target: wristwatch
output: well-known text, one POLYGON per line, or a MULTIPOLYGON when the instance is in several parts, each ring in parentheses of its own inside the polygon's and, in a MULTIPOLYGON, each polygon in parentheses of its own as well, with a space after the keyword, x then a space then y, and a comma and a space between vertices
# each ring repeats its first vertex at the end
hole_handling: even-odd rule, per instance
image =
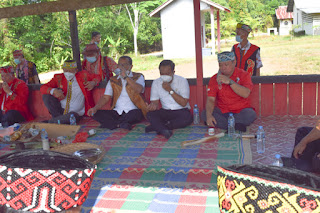
POLYGON ((11 91, 7 94, 10 96, 14 93, 11 91))
POLYGON ((231 85, 235 83, 233 80, 230 80, 229 83, 229 85, 231 85))
POLYGON ((172 90, 168 93, 171 95, 175 94, 174 93, 174 91, 172 90))

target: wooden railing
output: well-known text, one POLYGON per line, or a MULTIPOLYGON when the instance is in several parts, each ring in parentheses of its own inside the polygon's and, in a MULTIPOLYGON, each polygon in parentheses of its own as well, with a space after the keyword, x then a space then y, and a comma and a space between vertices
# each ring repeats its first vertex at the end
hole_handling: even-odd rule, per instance
MULTIPOLYGON (((320 114, 319 99, 318 97, 319 93, 319 88, 318 83, 320 80, 320 75, 292 75, 288 76, 269 76, 253 77, 252 80, 255 85, 250 98, 253 106, 259 116, 278 115, 316 115, 320 114)), ((29 105, 31 111, 35 117, 42 117, 46 118, 49 117, 49 113, 43 103, 39 89, 40 89, 40 85, 29 85, 30 92, 29 105)), ((203 90, 205 95, 203 103, 196 103, 196 99, 197 95, 196 91, 196 79, 188 79, 190 87, 190 105, 199 104, 200 109, 204 109, 206 98, 206 88, 210 79, 206 78, 204 82, 203 90)), ((105 91, 106 82, 102 82, 94 91, 94 99, 96 103, 105 91)), ((145 94, 146 100, 150 100, 150 92, 152 80, 147 80, 146 83, 145 94)), ((103 109, 108 109, 108 105, 103 109)))

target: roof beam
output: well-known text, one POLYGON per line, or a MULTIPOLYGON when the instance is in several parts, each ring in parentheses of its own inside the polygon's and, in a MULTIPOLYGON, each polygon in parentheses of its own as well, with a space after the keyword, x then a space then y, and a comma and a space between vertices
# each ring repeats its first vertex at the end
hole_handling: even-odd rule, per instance
POLYGON ((0 8, 0 19, 7 18, 21 17, 25 16, 34 15, 66 11, 70 11, 82 9, 101 7, 114 5, 131 3, 136 2, 147 1, 145 0, 60 0, 56 1, 46 2, 32 4, 15 6, 11 7, 0 8))

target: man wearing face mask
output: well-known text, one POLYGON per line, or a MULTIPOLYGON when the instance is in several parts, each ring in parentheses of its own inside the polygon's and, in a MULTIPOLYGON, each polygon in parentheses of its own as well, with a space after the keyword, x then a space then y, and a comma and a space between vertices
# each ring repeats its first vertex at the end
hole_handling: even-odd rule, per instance
POLYGON ((121 71, 119 75, 112 77, 108 83, 104 94, 96 105, 88 111, 87 115, 92 117, 101 124, 100 128, 106 128, 111 129, 121 128, 129 130, 133 129, 132 128, 132 124, 138 123, 143 119, 143 115, 146 115, 147 111, 147 106, 142 95, 145 85, 144 76, 140 73, 136 73, 131 71, 132 67, 133 67, 131 58, 127 56, 121 56, 118 61, 118 65, 121 71), (112 97, 112 103, 111 110, 99 110, 108 103, 112 97))
POLYGON ((16 66, 15 70, 17 78, 23 80, 25 83, 30 84, 40 84, 40 83, 38 75, 36 68, 36 66, 33 62, 27 61, 24 57, 22 50, 15 50, 13 53, 14 61, 17 66, 16 66))
POLYGON ((41 86, 40 91, 43 95, 43 100, 45 105, 48 109, 52 117, 48 122, 53 123, 70 124, 70 117, 72 113, 75 116, 78 123, 81 118, 94 104, 92 92, 92 88, 88 88, 88 82, 92 81, 97 82, 99 77, 84 70, 77 73, 77 63, 73 60, 69 60, 71 61, 66 61, 63 65, 63 69, 64 73, 59 74, 55 74, 52 80, 46 84, 41 86))
POLYGON ((86 70, 92 73, 99 75, 101 80, 99 81, 104 80, 108 81, 118 67, 117 63, 111 58, 106 56, 102 57, 101 54, 100 50, 97 45, 95 43, 91 44, 87 44, 85 49, 83 53, 84 57, 84 61, 82 62, 82 66, 83 70, 86 70))
POLYGON ((236 67, 237 67, 246 71, 250 73, 251 76, 260 76, 260 68, 263 66, 260 55, 260 49, 258 46, 251 44, 248 40, 248 36, 249 34, 252 30, 250 26, 243 24, 238 23, 236 29, 236 41, 240 43, 236 44, 232 47, 232 50, 235 54, 236 58, 236 67))
POLYGON ((151 89, 151 95, 150 99, 151 103, 147 106, 149 111, 147 115, 148 120, 150 121, 150 125, 146 127, 145 131, 148 132, 155 131, 159 134, 164 135, 168 140, 172 135, 172 129, 183 128, 191 124, 193 120, 192 116, 190 112, 189 98, 190 94, 190 90, 189 85, 187 79, 180 76, 174 74, 175 70, 175 64, 170 60, 163 60, 159 66, 160 74, 160 78, 153 81, 151 89), (158 109, 159 99, 163 108, 158 109))
POLYGON ((0 117, 0 121, 3 127, 7 127, 15 123, 17 123, 32 120, 33 117, 28 108, 28 99, 29 91, 28 87, 25 82, 21 80, 14 77, 13 68, 11 65, 6 67, 1 67, 0 72, 3 82, 0 86, 0 96, 1 106, 0 117))
POLYGON ((94 44, 98 45, 99 44, 101 40, 101 36, 100 32, 92 32, 91 35, 91 40, 90 44, 94 44))
POLYGON ((213 76, 210 80, 208 86, 208 94, 206 106, 206 110, 202 114, 202 119, 206 122, 208 126, 221 128, 222 129, 227 129, 229 113, 233 113, 235 120, 235 130, 246 131, 246 127, 252 123, 256 118, 256 114, 254 110, 251 106, 249 96, 253 88, 253 84, 249 73, 239 68, 235 67, 236 62, 234 52, 223 52, 218 54, 219 69, 219 73, 213 76))

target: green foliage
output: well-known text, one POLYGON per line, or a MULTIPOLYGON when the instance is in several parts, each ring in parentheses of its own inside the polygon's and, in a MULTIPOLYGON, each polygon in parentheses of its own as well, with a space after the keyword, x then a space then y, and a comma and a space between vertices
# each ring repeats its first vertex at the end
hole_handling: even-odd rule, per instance
MULTIPOLYGON (((12 51, 16 49, 23 49, 26 59, 35 62, 39 72, 43 72, 55 69, 61 69, 61 66, 65 60, 72 58, 71 41, 69 27, 69 17, 68 12, 60 12, 56 13, 7 19, 0 20, 0 66, 14 65, 13 60, 12 51)), ((91 39, 91 32, 96 31, 101 33, 102 39, 99 45, 103 55, 108 55, 112 57, 117 57, 122 54, 127 54, 134 51, 133 30, 125 5, 118 5, 105 7, 81 10, 77 11, 77 17, 80 47, 81 52, 91 39)), ((231 9, 232 13, 220 12, 221 22, 221 35, 223 39, 234 35, 235 27, 237 22, 243 22, 249 24, 252 28, 260 31, 273 26, 272 18, 278 6, 287 4, 287 0, 212 0, 223 6, 231 9)), ((161 50, 161 27, 160 18, 150 18, 148 14, 167 0, 155 0, 136 3, 141 17, 139 24, 139 29, 137 38, 138 48, 141 53, 145 53, 161 50)), ((5 7, 21 5, 39 2, 52 1, 54 0, 0 0, 0 7, 5 7)), ((207 23, 210 23, 210 16, 207 12, 206 17, 207 23)), ((211 33, 210 28, 207 28, 207 38, 211 33)))

